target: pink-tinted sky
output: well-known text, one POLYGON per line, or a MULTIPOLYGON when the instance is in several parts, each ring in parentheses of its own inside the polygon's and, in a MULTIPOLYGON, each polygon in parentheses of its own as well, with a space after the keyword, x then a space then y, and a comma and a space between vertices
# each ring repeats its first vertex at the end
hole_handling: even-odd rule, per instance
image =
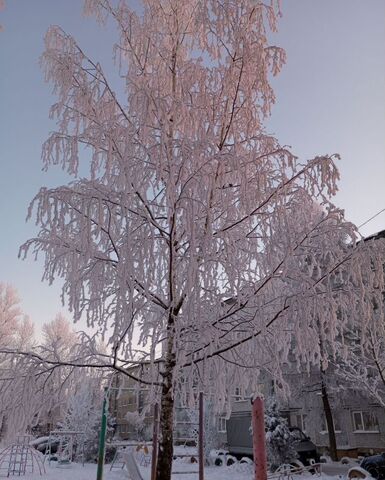
MULTIPOLYGON (((288 62, 280 76, 272 82, 277 96, 277 103, 267 124, 268 131, 275 134, 282 144, 291 145, 295 153, 304 160, 318 154, 339 152, 342 157, 339 166, 341 174, 340 191, 335 201, 338 206, 345 209, 347 218, 359 225, 385 207, 383 188, 385 177, 385 117, 384 113, 385 97, 384 81, 385 65, 385 1, 379 0, 284 0, 279 33, 273 36, 274 42, 287 49, 288 62)), ((74 36, 89 54, 100 61, 107 71, 113 69, 110 46, 115 33, 112 28, 101 29, 93 19, 81 17, 82 0, 8 0, 5 11, 0 12, 0 23, 5 28, 0 34, 0 90, 1 94, 0 131, 1 172, 0 181, 0 280, 12 283, 19 291, 24 309, 37 324, 49 321, 61 310, 59 285, 49 286, 40 282, 43 267, 30 259, 23 262, 17 259, 18 246, 36 232, 33 223, 25 224, 26 210, 29 202, 40 186, 63 184, 69 179, 58 169, 45 173, 41 171, 40 152, 42 143, 53 126, 48 117, 48 108, 54 100, 39 68, 38 59, 43 50, 43 36, 50 24, 58 24, 74 36)), ((367 235, 385 228, 385 211, 360 230, 367 235)), ((113 84, 118 78, 112 74, 113 84)))

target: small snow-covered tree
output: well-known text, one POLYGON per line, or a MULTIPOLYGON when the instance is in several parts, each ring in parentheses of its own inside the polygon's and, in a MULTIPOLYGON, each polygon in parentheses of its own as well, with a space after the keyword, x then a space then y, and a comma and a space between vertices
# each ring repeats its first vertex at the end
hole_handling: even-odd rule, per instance
MULTIPOLYGON (((103 396, 99 378, 93 378, 88 376, 83 372, 80 376, 76 390, 70 395, 67 404, 67 409, 63 423, 63 428, 71 431, 82 432, 79 436, 79 441, 83 436, 84 446, 84 453, 86 462, 96 458, 98 450, 98 439, 100 427, 101 407, 103 396)), ((77 454, 83 454, 79 450, 77 454)), ((81 443, 77 445, 80 447, 81 443)))
POLYGON ((41 419, 54 428, 57 422, 62 419, 67 403, 68 399, 75 387, 76 378, 73 374, 74 368, 70 365, 66 366, 65 363, 72 358, 77 357, 79 344, 79 338, 72 328, 71 324, 63 315, 59 313, 49 322, 44 324, 42 328, 43 339, 42 343, 38 346, 39 354, 46 360, 56 362, 60 365, 56 368, 51 369, 44 388, 45 396, 44 406, 46 411, 41 413, 41 419))
POLYGON ((321 155, 302 163, 263 128, 263 122, 275 101, 269 76, 278 74, 285 59, 284 50, 269 43, 268 30, 276 31, 277 3, 246 0, 225 3, 215 0, 145 0, 139 14, 122 1, 86 0, 86 10, 102 22, 112 18, 120 36, 114 48, 123 88, 115 92, 100 64, 92 60, 71 36, 58 27, 50 27, 46 37, 46 49, 42 59, 47 81, 52 81, 58 100, 50 112, 58 125, 43 146, 44 165, 59 164, 75 178, 68 186, 41 189, 30 206, 29 215, 35 215, 40 234, 22 245, 21 255, 43 253, 45 260, 44 278, 50 282, 59 277, 64 280, 63 293, 76 320, 86 318, 89 325, 98 328, 111 347, 111 368, 121 369, 125 362, 147 362, 146 378, 139 379, 150 387, 150 401, 160 390, 161 408, 160 417, 161 431, 157 480, 170 479, 173 450, 174 395, 180 375, 188 377, 183 388, 205 390, 219 412, 230 409, 230 382, 239 368, 245 367, 241 386, 256 390, 262 366, 272 362, 277 376, 295 338, 294 359, 308 365, 323 358, 316 332, 333 342, 347 320, 347 308, 367 321, 367 293, 379 276, 376 264, 371 274, 360 247, 346 251, 346 243, 356 243, 356 230, 330 202, 337 189, 338 172, 334 163, 336 155, 321 155), (350 273, 345 283, 355 287, 335 290, 330 279, 340 273, 342 264, 350 273), (316 202, 322 205, 323 215, 309 222, 307 214, 316 202), (89 162, 89 178, 78 179, 79 162, 89 162))
MULTIPOLYGON (((0 377, 1 416, 6 422, 5 441, 12 441, 16 435, 32 429, 45 432, 50 428, 55 427, 58 422, 62 422, 64 413, 67 408, 69 399, 78 388, 84 373, 85 362, 90 366, 95 365, 95 372, 92 376, 104 374, 103 359, 96 356, 92 340, 87 337, 87 348, 82 347, 84 340, 82 335, 74 333, 68 321, 59 314, 55 319, 43 326, 43 341, 40 345, 30 337, 33 331, 33 326, 27 317, 21 320, 14 341, 9 345, 0 347, 2 356, 5 360, 2 366, 0 377), (79 365, 79 358, 83 359, 79 365)), ((98 379, 99 386, 102 376, 98 379)))
POLYGON ((289 463, 296 459, 298 455, 294 447, 296 436, 290 431, 285 418, 281 417, 277 402, 273 397, 266 405, 265 414, 265 419, 266 441, 268 460, 273 470, 274 470, 282 464, 289 463))

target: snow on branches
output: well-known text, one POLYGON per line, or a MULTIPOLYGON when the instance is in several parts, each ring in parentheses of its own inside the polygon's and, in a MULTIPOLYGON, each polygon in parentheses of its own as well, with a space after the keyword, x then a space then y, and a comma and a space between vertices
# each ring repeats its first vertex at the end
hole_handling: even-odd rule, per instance
MULTIPOLYGON (((172 448, 173 397, 178 378, 187 369, 187 389, 202 388, 215 399, 219 412, 228 404, 228 383, 240 367, 244 367, 243 388, 255 390, 259 371, 266 369, 277 377, 291 349, 297 361, 310 365, 322 357, 315 330, 333 341, 353 315, 369 321, 372 284, 382 282, 377 263, 367 263, 364 249, 356 245, 356 230, 329 201, 336 192, 339 175, 334 162, 338 155, 321 155, 303 163, 261 127, 276 99, 268 79, 279 72, 285 60, 284 50, 268 43, 268 30, 276 30, 277 4, 242 0, 231 2, 176 0, 160 1, 146 0, 139 15, 123 1, 87 0, 85 9, 102 21, 112 18, 120 35, 114 50, 123 84, 121 90, 115 93, 101 65, 88 57, 75 40, 58 27, 51 27, 46 36, 46 49, 41 61, 48 81, 52 83, 58 100, 50 112, 58 126, 42 147, 45 168, 58 163, 76 178, 80 163, 89 161, 89 179, 76 179, 66 187, 42 188, 30 205, 29 217, 34 216, 40 233, 21 247, 21 256, 43 254, 45 262, 44 278, 51 283, 56 277, 64 280, 63 291, 76 320, 84 316, 90 326, 99 327, 112 350, 117 367, 117 354, 132 361, 160 362, 162 457, 159 467, 159 478, 168 478, 172 448)), ((155 383, 155 369, 149 368, 147 382, 155 383)))
POLYGON ((28 323, 22 323, 20 338, 28 338, 28 342, 24 341, 10 342, 0 345, 0 353, 2 360, 0 380, 0 416, 2 428, 2 437, 7 442, 14 440, 17 435, 33 431, 46 434, 63 420, 71 398, 81 385, 91 378, 97 387, 94 391, 95 398, 110 364, 104 359, 100 345, 95 345, 93 339, 72 330, 71 325, 60 313, 55 319, 48 323, 43 325, 43 339, 40 345, 31 336, 31 330, 28 323))
MULTIPOLYGON (((362 242, 362 246, 367 252, 367 258, 371 268, 366 274, 370 274, 375 278, 368 280, 372 288, 368 293, 369 299, 364 303, 369 311, 367 315, 371 317, 369 322, 362 321, 359 316, 355 316, 352 321, 347 327, 344 333, 337 341, 337 354, 334 360, 335 371, 343 381, 344 388, 348 388, 360 386, 362 390, 380 405, 385 406, 385 343, 384 300, 384 283, 378 271, 375 277, 376 267, 385 257, 385 250, 384 231, 362 242)), ((367 283, 367 275, 362 280, 367 283)))
POLYGON ((20 307, 20 301, 16 290, 11 285, 0 282, 0 346, 22 348, 31 344, 34 327, 28 316, 24 315, 20 307))

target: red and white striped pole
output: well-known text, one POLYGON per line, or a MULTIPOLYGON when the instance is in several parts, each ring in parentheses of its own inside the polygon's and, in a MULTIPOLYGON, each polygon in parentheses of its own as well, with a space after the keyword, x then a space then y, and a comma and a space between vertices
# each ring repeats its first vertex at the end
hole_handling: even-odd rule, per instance
POLYGON ((266 456, 265 433, 264 410, 264 403, 262 397, 257 397, 252 400, 252 421, 253 443, 253 454, 254 462, 255 480, 267 480, 267 461, 266 456))

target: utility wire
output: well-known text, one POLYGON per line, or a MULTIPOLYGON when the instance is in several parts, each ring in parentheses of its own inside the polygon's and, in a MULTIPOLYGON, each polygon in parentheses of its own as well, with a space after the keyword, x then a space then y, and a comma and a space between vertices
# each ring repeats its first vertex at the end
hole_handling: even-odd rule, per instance
POLYGON ((360 225, 359 224, 358 229, 362 227, 375 218, 380 214, 385 211, 385 208, 384 208, 378 212, 373 216, 360 225))

